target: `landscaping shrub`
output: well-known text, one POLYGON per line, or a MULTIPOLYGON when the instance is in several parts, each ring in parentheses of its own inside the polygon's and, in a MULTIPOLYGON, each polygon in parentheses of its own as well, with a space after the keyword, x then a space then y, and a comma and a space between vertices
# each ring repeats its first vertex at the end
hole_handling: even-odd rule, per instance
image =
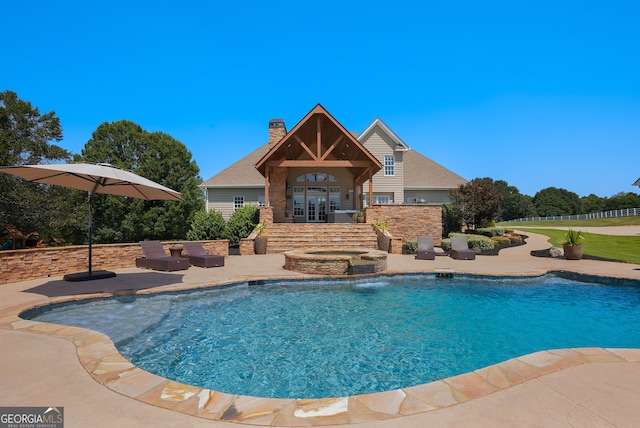
POLYGON ((194 218, 190 229, 187 233, 187 239, 192 241, 205 240, 212 240, 221 239, 224 235, 225 227, 226 225, 221 213, 212 210, 207 213, 206 210, 202 210, 195 213, 194 218))
POLYGON ((495 231, 491 228, 478 228, 473 231, 473 234, 484 236, 491 238, 496 235, 495 231))
MULTIPOLYGON (((495 245, 491 238, 481 235, 477 235, 458 233, 450 233, 448 237, 455 236, 465 236, 468 242, 469 248, 477 252, 481 252, 483 250, 490 250, 494 249, 495 245)), ((450 239, 448 244, 450 250, 450 239)), ((444 249, 442 245, 440 246, 444 249)))
POLYGON ((247 205, 235 211, 229 219, 226 224, 224 235, 225 238, 229 240, 230 244, 234 245, 239 243, 241 239, 248 237, 255 227, 259 222, 259 217, 260 215, 258 207, 247 205))
POLYGON ((417 244, 417 239, 413 240, 407 240, 403 246, 403 254, 416 254, 417 250, 418 242, 417 244))
POLYGON ((505 236, 495 236, 491 238, 494 243, 495 246, 509 246, 511 245, 511 241, 509 237, 505 236))
POLYGON ((523 242, 523 240, 521 236, 517 234, 513 233, 510 234, 506 236, 509 238, 511 245, 521 245, 523 242))

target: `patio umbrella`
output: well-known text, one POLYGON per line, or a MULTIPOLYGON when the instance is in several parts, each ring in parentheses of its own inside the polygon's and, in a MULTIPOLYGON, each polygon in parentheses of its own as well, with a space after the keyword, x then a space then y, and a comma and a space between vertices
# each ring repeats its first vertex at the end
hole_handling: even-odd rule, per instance
POLYGON ((76 163, 68 164, 30 165, 0 168, 0 172, 11 174, 22 178, 30 182, 57 185, 87 191, 88 195, 88 245, 89 251, 88 272, 83 272, 65 275, 63 279, 71 281, 80 281, 103 278, 114 277, 115 273, 107 271, 92 271, 92 194, 97 193, 110 194, 149 200, 170 200, 181 201, 180 193, 131 172, 120 169, 107 164, 76 163))

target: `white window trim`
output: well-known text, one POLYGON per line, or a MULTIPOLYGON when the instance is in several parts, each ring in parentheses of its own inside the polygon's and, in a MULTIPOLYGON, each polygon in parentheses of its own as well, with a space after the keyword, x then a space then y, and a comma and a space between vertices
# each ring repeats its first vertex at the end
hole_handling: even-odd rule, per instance
POLYGON ((243 196, 234 196, 233 199, 233 207, 234 211, 244 207, 245 203, 245 197, 243 196), (238 205, 238 204, 241 199, 240 205, 238 205))
POLYGON ((395 176, 395 156, 385 156, 384 159, 384 176, 395 176), (390 172, 392 173, 388 173, 388 171, 390 172))

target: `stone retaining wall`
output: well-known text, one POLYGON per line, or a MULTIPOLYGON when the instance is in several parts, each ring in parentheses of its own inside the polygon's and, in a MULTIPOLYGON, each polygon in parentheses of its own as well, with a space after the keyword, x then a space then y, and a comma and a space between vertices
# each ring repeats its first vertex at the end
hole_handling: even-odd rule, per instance
MULTIPOLYGON (((88 246, 66 246, 16 250, 0 251, 0 285, 32 279, 61 276, 70 273, 88 271, 88 246)), ((100 244, 92 246, 92 270, 109 270, 135 267, 135 258, 144 256, 139 243, 125 243, 123 244, 100 244)), ((217 240, 215 241, 200 241, 209 253, 228 256, 228 240, 217 240)), ((171 243, 163 243, 167 256, 170 254, 168 249, 171 243)))

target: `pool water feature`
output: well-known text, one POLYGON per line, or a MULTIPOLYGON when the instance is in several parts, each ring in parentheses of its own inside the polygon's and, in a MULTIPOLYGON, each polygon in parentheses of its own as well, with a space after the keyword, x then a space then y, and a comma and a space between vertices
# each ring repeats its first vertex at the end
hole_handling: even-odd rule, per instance
POLYGON ((297 281, 270 281, 258 286, 237 285, 197 291, 120 299, 101 299, 83 303, 60 305, 41 310, 31 319, 90 328, 108 334, 124 356, 143 369, 180 382, 235 394, 285 398, 315 398, 377 392, 420 384, 474 370, 512 358, 541 350, 574 347, 640 348, 640 287, 583 283, 551 276, 529 279, 499 279, 459 277, 443 280, 431 275, 402 275, 357 280, 297 281))

